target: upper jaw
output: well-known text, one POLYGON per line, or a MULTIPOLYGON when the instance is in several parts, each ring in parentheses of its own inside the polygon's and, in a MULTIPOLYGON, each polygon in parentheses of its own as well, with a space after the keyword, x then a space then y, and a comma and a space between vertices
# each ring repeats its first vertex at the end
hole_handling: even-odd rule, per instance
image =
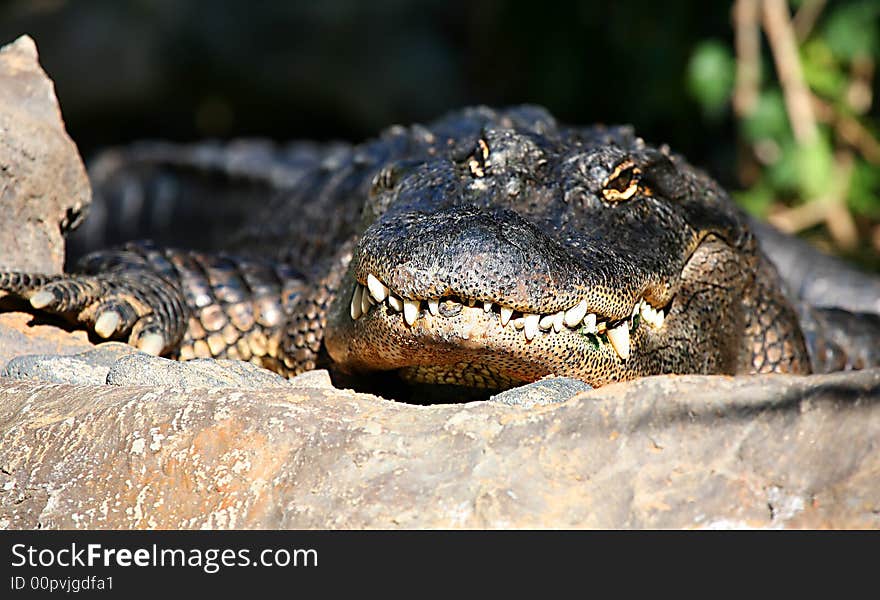
POLYGON ((382 220, 366 230, 354 252, 349 283, 369 288, 370 278, 374 281, 374 297, 386 301, 389 290, 400 299, 426 303, 450 298, 480 306, 489 303, 527 315, 532 314, 544 316, 569 313, 569 321, 574 325, 578 315, 596 314, 598 321, 627 319, 642 300, 657 309, 667 306, 679 284, 674 274, 641 272, 636 257, 627 252, 609 250, 595 243, 573 249, 546 234, 542 229, 509 210, 482 211, 462 209, 425 214, 405 214, 382 220))

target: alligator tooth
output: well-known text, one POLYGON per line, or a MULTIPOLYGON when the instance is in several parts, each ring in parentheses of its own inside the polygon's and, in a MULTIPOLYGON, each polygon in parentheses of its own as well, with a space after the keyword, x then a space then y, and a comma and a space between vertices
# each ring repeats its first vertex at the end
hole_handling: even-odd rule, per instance
POLYGON ((536 314, 524 314, 524 331, 526 339, 530 341, 534 338, 537 333, 539 327, 540 315, 536 314))
POLYGON ((513 313, 514 312, 512 308, 504 307, 506 306, 500 306, 500 313, 501 323, 502 327, 505 327, 510 319, 513 313))
POLYGON ((403 303, 402 299, 397 297, 393 294, 389 293, 387 301, 389 305, 394 311, 399 312, 403 311, 403 303))
POLYGON ((437 316, 439 313, 439 299, 431 299, 427 301, 427 302, 430 313, 434 316, 437 316))
POLYGON ((605 332, 607 328, 607 323, 606 321, 602 321, 598 323, 597 322, 596 331, 597 333, 601 334, 605 333, 605 332))
POLYGON ((638 314, 642 303, 641 299, 640 301, 635 304, 631 312, 631 318, 638 314))
POLYGON ((585 316, 583 320, 583 327, 587 333, 597 333, 597 318, 596 314, 590 313, 585 316))
POLYGON ((559 333, 562 329, 564 322, 564 311, 559 311, 553 315, 553 328, 556 333, 559 333))
POLYGON ((641 314, 645 321, 653 326, 653 327, 658 329, 663 326, 664 318, 665 316, 662 310, 656 310, 647 303, 642 307, 641 314))
POLYGON ((364 314, 368 312, 373 303, 372 298, 369 292, 366 288, 362 286, 361 301, 361 309, 364 314))
POLYGON ((371 273, 367 277, 367 286, 373 298, 378 302, 383 302, 389 294, 389 288, 386 286, 371 273))
POLYGON ((354 320, 358 320, 363 313, 362 306, 362 297, 363 289, 361 285, 356 283, 351 302, 350 311, 351 318, 354 320))
POLYGON ((549 330, 553 325, 553 315, 548 315, 541 317, 538 323, 538 327, 543 330, 549 330))
POLYGON ((565 317, 564 321, 567 326, 574 329, 583 319, 587 311, 587 304, 585 300, 583 300, 575 306, 565 311, 565 317))
POLYGON ((523 317, 519 317, 519 318, 513 320, 512 323, 516 330, 522 330, 525 324, 525 321, 523 317))
POLYGON ((622 324, 612 329, 607 329, 607 335, 612 346, 621 359, 625 361, 628 359, 630 352, 630 339, 628 327, 626 323, 622 323, 622 324))
POLYGON ((416 300, 404 300, 404 318, 407 324, 411 326, 415 321, 418 315, 420 308, 420 301, 416 300))
POLYGON ((491 312, 493 304, 492 302, 484 302, 483 304, 483 308, 485 313, 491 312))

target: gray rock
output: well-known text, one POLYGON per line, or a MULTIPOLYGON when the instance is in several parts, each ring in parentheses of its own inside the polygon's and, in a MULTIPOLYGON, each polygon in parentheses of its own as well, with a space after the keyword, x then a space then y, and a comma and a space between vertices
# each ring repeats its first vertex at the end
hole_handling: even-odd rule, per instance
POLYGON ((75 386, 0 379, 0 528, 645 528, 880 528, 880 370, 815 376, 659 376, 582 392, 566 402, 526 409, 497 402, 474 402, 462 405, 412 406, 332 387, 295 386, 256 390, 75 386))
MULTIPOLYGON (((281 376, 252 364, 240 361, 203 359, 181 362, 148 355, 126 344, 108 341, 82 353, 67 355, 44 354, 18 356, 9 361, 0 376, 13 379, 84 385, 149 386, 180 389, 213 388, 258 389, 276 387, 288 387, 292 384, 281 376)), ((295 383, 302 387, 332 387, 327 371, 317 371, 299 376, 295 383)))
POLYGON ((507 390, 490 397, 490 400, 513 406, 522 406, 527 408, 563 402, 579 393, 593 389, 590 385, 582 381, 565 377, 550 377, 539 381, 507 390))
POLYGON ((74 144, 65 132, 53 85, 38 63, 36 46, 31 38, 24 36, 0 49, 0 176, 0 268, 48 273, 61 273, 64 259, 63 231, 73 226, 89 203, 91 191, 84 167, 74 144))
POLYGON ((290 384, 301 388, 312 387, 333 389, 333 385, 328 371, 324 369, 318 369, 302 373, 294 377, 290 380, 290 384))
POLYGON ((277 387, 290 387, 288 380, 272 372, 247 362, 232 360, 199 359, 183 362, 152 356, 142 353, 137 353, 123 356, 112 365, 106 378, 107 384, 119 386, 144 386, 169 387, 181 389, 212 388, 259 389, 277 387))
POLYGON ((95 349, 71 355, 25 355, 14 358, 7 363, 0 376, 9 378, 60 383, 102 385, 106 383, 108 375, 114 363, 122 356, 140 352, 131 346, 116 341, 98 345, 95 349))

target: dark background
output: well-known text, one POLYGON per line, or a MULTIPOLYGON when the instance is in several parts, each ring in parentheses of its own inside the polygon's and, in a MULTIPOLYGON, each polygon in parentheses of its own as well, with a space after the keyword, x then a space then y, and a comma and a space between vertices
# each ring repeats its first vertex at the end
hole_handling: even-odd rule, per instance
POLYGON ((667 143, 718 178, 750 212, 770 218, 820 199, 841 148, 855 158, 843 215, 845 228, 827 227, 837 215, 795 229, 825 248, 847 254, 867 265, 880 267, 880 152, 877 101, 853 110, 846 94, 852 81, 877 91, 874 63, 880 56, 880 1, 789 0, 793 22, 816 7, 816 22, 799 48, 812 91, 874 136, 874 158, 840 140, 832 124, 822 124, 822 144, 807 149, 794 143, 766 35, 762 37, 761 103, 749 119, 734 114, 731 105, 735 66, 733 1, 682 0, 678 1, 630 0, 579 2, 405 0, 274 2, 263 0, 0 0, 0 44, 27 32, 36 40, 44 67, 55 82, 68 130, 86 159, 103 146, 147 137, 187 141, 208 137, 262 136, 284 141, 296 138, 362 140, 395 123, 425 122, 462 105, 533 103, 544 105, 559 119, 571 123, 631 123, 650 143, 667 143), (773 162, 756 160, 764 152, 773 162))
POLYGON ((459 2, 444 0, 400 0, 291 2, 179 0, 43 1, 10 2, 0 14, 0 41, 7 42, 26 32, 36 39, 43 66, 54 80, 70 134, 86 156, 102 145, 151 136, 187 140, 210 136, 260 135, 282 140, 300 138, 360 140, 391 124, 430 120, 449 110, 470 104, 539 103, 563 120, 574 123, 631 122, 650 140, 666 141, 698 160, 725 153, 714 140, 726 134, 724 122, 707 127, 693 119, 700 107, 686 94, 684 70, 693 47, 706 36, 730 40, 729 7, 725 2, 686 1, 680 2, 459 2))

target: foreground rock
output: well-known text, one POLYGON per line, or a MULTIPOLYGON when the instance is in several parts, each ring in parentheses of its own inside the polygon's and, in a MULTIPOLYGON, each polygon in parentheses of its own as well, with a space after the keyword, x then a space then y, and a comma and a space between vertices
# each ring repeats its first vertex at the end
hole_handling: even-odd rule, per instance
POLYGON ((331 387, 320 373, 291 387, 254 391, 63 385, 0 380, 0 524, 9 528, 176 528, 673 527, 879 527, 880 523, 880 370, 809 377, 655 377, 582 393, 567 402, 528 409, 491 402, 417 408, 331 387))
POLYGON ((86 173, 75 146, 65 131, 53 85, 37 62, 36 46, 31 38, 24 36, 0 49, 0 176, 0 268, 16 269, 47 273, 61 272, 64 259, 62 231, 70 227, 89 203, 90 189, 86 173))
POLYGON ((27 313, 12 312, 10 313, 0 313, 0 368, 16 356, 37 354, 66 355, 79 353, 95 348, 90 342, 85 331, 66 331, 52 325, 41 322, 39 318, 27 313))

